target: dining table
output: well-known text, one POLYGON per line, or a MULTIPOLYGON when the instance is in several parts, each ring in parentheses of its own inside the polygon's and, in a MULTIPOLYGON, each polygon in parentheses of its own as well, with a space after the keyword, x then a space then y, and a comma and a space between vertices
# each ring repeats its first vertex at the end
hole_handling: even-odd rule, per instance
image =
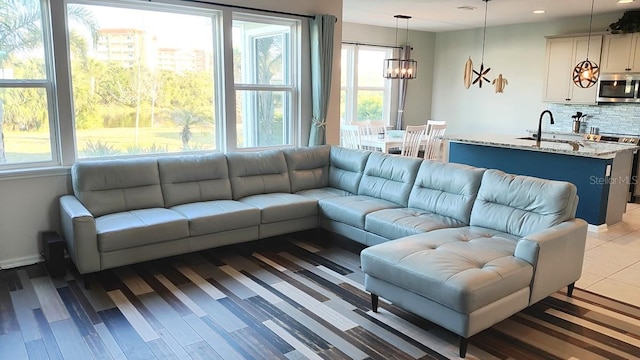
MULTIPOLYGON (((401 149, 403 144, 404 136, 404 131, 395 130, 393 135, 386 133, 382 137, 378 135, 367 135, 361 137, 361 144, 364 149, 368 149, 380 151, 388 154, 392 150, 397 149, 401 149)), ((426 146, 428 138, 425 135, 421 141, 421 146, 426 146)))

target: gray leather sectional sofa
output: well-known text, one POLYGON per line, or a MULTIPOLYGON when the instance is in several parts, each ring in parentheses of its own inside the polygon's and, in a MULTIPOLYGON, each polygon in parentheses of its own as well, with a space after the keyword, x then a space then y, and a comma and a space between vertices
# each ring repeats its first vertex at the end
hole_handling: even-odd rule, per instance
POLYGON ((468 337, 502 320, 568 285, 571 289, 581 272, 587 227, 586 221, 574 218, 577 204, 576 188, 573 184, 512 175, 497 171, 331 146, 322 146, 249 153, 211 154, 78 162, 72 168, 73 195, 60 197, 62 230, 70 257, 82 275, 128 264, 320 227, 367 245, 361 256, 366 289, 371 292, 374 311, 381 296, 462 336, 460 356, 465 354, 468 337))

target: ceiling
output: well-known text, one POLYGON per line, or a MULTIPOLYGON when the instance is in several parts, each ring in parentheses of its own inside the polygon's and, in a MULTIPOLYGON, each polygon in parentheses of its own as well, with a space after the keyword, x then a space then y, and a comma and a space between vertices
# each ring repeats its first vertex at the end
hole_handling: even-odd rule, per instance
MULTIPOLYGON (((487 4, 482 0, 343 0, 343 22, 356 23, 390 27, 395 28, 396 22, 394 15, 400 14, 413 16, 408 22, 408 27, 413 30, 437 32, 449 31, 483 27, 485 4, 487 8, 487 26, 491 26, 548 21, 561 18, 576 16, 586 16, 590 15, 592 0, 490 0, 487 4), (534 14, 533 10, 546 10, 545 14, 534 14), (475 8, 475 10, 463 9, 458 7, 475 8)), ((617 0, 596 0, 594 4, 594 14, 622 11, 633 9, 640 9, 640 0, 636 0, 627 4, 619 4, 617 0)), ((407 26, 407 20, 400 20, 398 27, 403 28, 407 26)))

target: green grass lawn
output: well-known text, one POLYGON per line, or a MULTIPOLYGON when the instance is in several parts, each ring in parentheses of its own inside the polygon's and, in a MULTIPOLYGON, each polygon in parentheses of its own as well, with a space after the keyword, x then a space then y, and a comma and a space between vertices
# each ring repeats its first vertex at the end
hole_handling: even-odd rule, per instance
MULTIPOLYGON (((152 128, 139 128, 137 146, 136 145, 135 128, 112 128, 81 130, 76 131, 78 147, 78 157, 83 158, 100 155, 92 154, 87 151, 90 143, 95 144, 100 143, 122 155, 146 153, 152 148, 164 150, 168 152, 178 152, 184 150, 180 134, 181 128, 174 126, 164 126, 152 128)), ((7 158, 7 163, 14 163, 44 161, 51 160, 50 136, 48 132, 42 131, 10 131, 4 130, 5 153, 7 158)), ((189 142, 189 147, 194 150, 210 150, 216 148, 215 131, 210 127, 192 127, 192 137, 189 142)))

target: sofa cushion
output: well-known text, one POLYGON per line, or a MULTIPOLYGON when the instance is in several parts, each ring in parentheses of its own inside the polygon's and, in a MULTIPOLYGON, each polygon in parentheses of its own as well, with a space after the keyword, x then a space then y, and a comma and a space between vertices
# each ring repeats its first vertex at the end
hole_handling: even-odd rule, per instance
POLYGON ((236 200, 249 196, 257 194, 280 193, 290 193, 290 182, 286 163, 284 155, 280 149, 260 152, 250 153, 228 153, 227 157, 229 169, 229 173, 232 189, 233 199, 236 200))
POLYGON ((77 162, 72 167, 72 183, 74 194, 95 218, 106 214, 123 212, 130 210, 165 207, 160 184, 157 160, 150 158, 133 159, 102 160, 77 162))
POLYGON ((495 229, 521 237, 551 227, 571 218, 577 201, 576 186, 568 182, 547 180, 525 176, 511 175, 498 170, 486 170, 483 176, 480 188, 472 209, 470 223, 472 225, 495 229))
POLYGON ((364 173, 358 189, 358 194, 369 196, 389 201, 407 207, 409 195, 414 184, 415 179, 422 160, 417 158, 403 157, 374 152, 368 158, 364 173))
POLYGON ((311 216, 317 216, 318 212, 317 200, 299 195, 295 194, 281 193, 274 193, 270 194, 263 194, 250 196, 240 199, 239 201, 246 204, 260 209, 261 215, 261 223, 264 224, 303 218, 311 216))
POLYGON ((101 252, 105 252, 136 247, 173 240, 184 238, 189 236, 188 222, 186 218, 177 212, 163 208, 135 210, 109 214, 96 218, 96 227, 98 247, 101 252))
POLYGON ((355 196, 332 197, 319 200, 320 215, 326 218, 362 229, 365 229, 365 218, 367 214, 380 210, 401 207, 396 203, 385 200, 363 195, 353 195, 355 196))
POLYGON ((423 210, 457 220, 467 225, 470 223, 471 210, 479 189, 484 169, 459 164, 438 162, 429 160, 424 160, 421 165, 409 198, 408 207, 423 210))
POLYGON ((517 239, 512 235, 493 230, 474 227, 464 227, 453 229, 440 229, 387 242, 364 249, 361 253, 362 270, 368 275, 378 278, 406 289, 461 313, 468 314, 500 299, 528 287, 532 279, 533 269, 531 264, 513 255, 517 239))
POLYGON ((311 189, 299 191, 296 194, 312 198, 319 200, 334 197, 345 196, 349 196, 354 195, 344 190, 329 187, 325 187, 323 188, 311 189))
POLYGON ((237 201, 229 200, 218 200, 214 201, 199 202, 175 206, 170 209, 183 215, 189 222, 189 230, 191 236, 196 236, 256 226, 260 225, 260 209, 237 201))
POLYGON ((329 186, 330 187, 346 191, 356 195, 369 156, 371 152, 362 150, 350 149, 332 145, 330 153, 329 186))
POLYGON ((386 209, 369 213, 365 219, 365 230, 388 239, 396 239, 407 236, 442 228, 448 228, 461 227, 467 225, 459 220, 419 209, 409 208, 398 208, 396 209, 386 209))
POLYGON ((220 153, 213 154, 178 156, 164 157, 158 158, 158 166, 162 191, 166 207, 171 207, 176 205, 213 200, 230 200, 232 196, 226 156, 220 153))
POLYGON ((295 193, 303 190, 327 187, 329 182, 330 145, 323 146, 286 148, 282 150, 287 164, 291 186, 291 192, 295 193))

